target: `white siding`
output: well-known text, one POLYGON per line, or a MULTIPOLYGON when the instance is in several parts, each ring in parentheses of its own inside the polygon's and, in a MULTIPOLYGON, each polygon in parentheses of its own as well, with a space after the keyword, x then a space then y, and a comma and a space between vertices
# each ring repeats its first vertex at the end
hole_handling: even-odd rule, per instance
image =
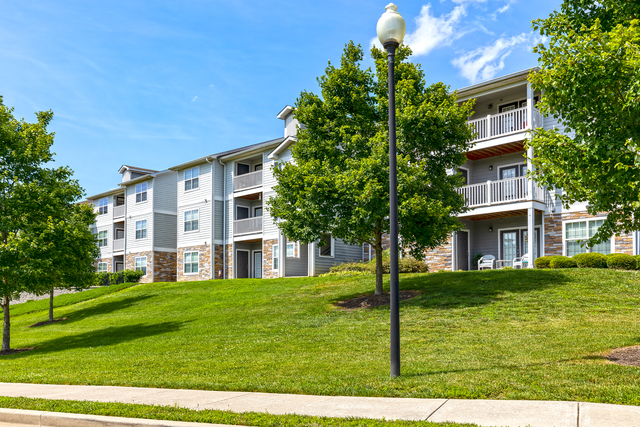
POLYGON ((127 253, 131 252, 152 251, 152 239, 154 226, 152 213, 153 209, 154 181, 151 177, 150 179, 143 181, 147 183, 147 200, 144 202, 136 203, 135 184, 127 185, 126 190, 127 217, 126 226, 126 249, 127 253), (136 229, 135 231, 136 221, 147 219, 147 238, 136 240, 136 229))
MULTIPOLYGON (((211 244, 211 227, 213 226, 211 217, 212 203, 212 195, 213 181, 212 164, 205 162, 198 165, 199 171, 199 179, 198 188, 193 190, 185 191, 184 180, 184 170, 179 171, 177 175, 177 197, 178 201, 177 224, 177 246, 182 247, 209 244, 211 244), (197 231, 184 232, 184 215, 185 211, 190 211, 198 209, 199 216, 198 227, 197 231)), ((185 170, 191 169, 196 166, 193 166, 185 170)))

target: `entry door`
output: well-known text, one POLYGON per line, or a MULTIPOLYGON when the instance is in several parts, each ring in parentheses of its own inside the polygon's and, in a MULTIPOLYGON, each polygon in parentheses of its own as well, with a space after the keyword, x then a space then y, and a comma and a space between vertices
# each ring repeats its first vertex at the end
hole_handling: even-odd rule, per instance
POLYGON ((116 262, 115 264, 116 270, 114 271, 119 272, 124 271, 124 263, 120 262, 116 262))
POLYGON ((515 258, 520 256, 519 239, 519 230, 506 230, 501 232, 501 237, 500 235, 501 243, 501 256, 502 260, 506 260, 511 261, 515 258))
MULTIPOLYGON (((521 251, 523 255, 528 253, 528 230, 524 228, 521 232, 522 251, 521 251)), ((534 235, 534 255, 533 259, 537 258, 539 253, 539 244, 540 240, 539 238, 540 230, 536 228, 534 235)))
MULTIPOLYGON (((515 125, 515 118, 513 114, 510 114, 502 116, 502 124, 503 126, 502 133, 508 133, 516 130, 515 125)), ((515 110, 517 107, 517 102, 505 105, 499 107, 499 112, 502 113, 515 110)))
POLYGON ((262 278, 262 253, 261 251, 257 251, 253 253, 254 261, 253 266, 254 272, 254 278, 262 278))
POLYGON ((236 278, 249 278, 249 251, 241 250, 236 250, 236 278))
POLYGON ((468 239, 468 231, 458 231, 456 235, 457 235, 457 240, 456 244, 457 250, 456 249, 457 263, 457 269, 466 271, 469 270, 469 266, 468 239))

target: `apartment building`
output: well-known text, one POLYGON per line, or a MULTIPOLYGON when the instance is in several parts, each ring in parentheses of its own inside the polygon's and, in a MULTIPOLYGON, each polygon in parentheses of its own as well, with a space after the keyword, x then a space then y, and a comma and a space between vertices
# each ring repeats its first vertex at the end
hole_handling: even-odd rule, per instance
POLYGON ((116 189, 89 197, 98 215, 94 230, 100 240, 101 256, 97 261, 97 270, 109 272, 132 269, 145 271, 142 282, 206 280, 220 278, 264 278, 310 276, 328 272, 332 265, 348 261, 362 260, 367 254, 362 246, 349 245, 329 235, 322 236, 326 243, 321 248, 317 243, 307 244, 287 241, 270 215, 266 201, 275 195, 273 170, 279 163, 292 161, 290 146, 296 142, 295 136, 299 125, 293 117, 291 106, 287 106, 276 116, 284 122, 284 137, 195 159, 160 171, 138 168, 126 165, 121 167, 122 181, 116 189))
POLYGON ((476 268, 471 264, 477 254, 496 256, 497 267, 510 266, 514 258, 533 253, 533 260, 539 256, 559 255, 572 256, 581 252, 622 253, 637 254, 635 233, 615 237, 591 248, 581 246, 580 241, 592 237, 607 215, 589 216, 585 203, 576 203, 566 210, 556 197, 562 190, 549 190, 528 179, 525 174, 533 166, 526 159, 536 155, 531 148, 525 153, 524 140, 532 129, 541 127, 548 129, 561 126, 554 117, 543 117, 535 107, 541 94, 535 93, 526 79, 532 68, 458 90, 459 102, 475 98, 474 114, 468 122, 475 132, 473 148, 467 153, 467 161, 459 170, 467 184, 459 190, 465 197, 470 210, 459 217, 465 229, 452 235, 447 244, 428 253, 427 261, 432 271, 443 270, 467 270, 476 268))

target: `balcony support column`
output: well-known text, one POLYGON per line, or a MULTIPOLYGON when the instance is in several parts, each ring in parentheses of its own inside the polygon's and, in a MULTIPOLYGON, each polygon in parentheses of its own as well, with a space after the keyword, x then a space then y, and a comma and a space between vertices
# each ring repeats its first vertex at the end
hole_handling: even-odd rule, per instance
POLYGON ((534 250, 535 228, 535 209, 531 206, 528 210, 528 225, 527 229, 528 241, 527 243, 528 247, 529 261, 527 267, 530 268, 534 268, 534 250))

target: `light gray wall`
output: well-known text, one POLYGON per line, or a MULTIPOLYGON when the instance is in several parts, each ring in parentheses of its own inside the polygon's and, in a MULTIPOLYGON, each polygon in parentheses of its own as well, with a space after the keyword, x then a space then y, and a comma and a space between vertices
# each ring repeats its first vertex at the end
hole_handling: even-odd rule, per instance
MULTIPOLYGON (((478 221, 462 221, 469 230, 470 246, 470 257, 472 262, 476 254, 480 253, 484 255, 494 255, 498 260, 500 256, 499 251, 499 246, 500 230, 527 227, 527 215, 511 217, 478 221), (492 232, 488 231, 490 227, 494 228, 492 232)), ((541 226, 541 213, 536 213, 535 218, 535 226, 541 226)))
MULTIPOLYGON (((304 244, 299 244, 299 258, 286 257, 285 264, 285 277, 308 276, 308 245, 304 244)), ((285 255, 286 253, 286 238, 285 241, 285 255)))
POLYGON ((177 249, 177 215, 172 215, 160 213, 154 213, 154 220, 156 235, 155 234, 154 246, 157 248, 164 248, 177 249))
POLYGON ((223 238, 223 224, 224 206, 224 202, 220 200, 216 200, 214 208, 215 213, 214 230, 214 238, 221 241, 223 238))
POLYGON ((315 275, 329 272, 331 266, 347 262, 358 261, 362 261, 362 247, 357 245, 347 245, 341 239, 336 239, 334 249, 334 257, 320 257, 319 252, 320 248, 316 245, 314 257, 315 257, 315 275))

